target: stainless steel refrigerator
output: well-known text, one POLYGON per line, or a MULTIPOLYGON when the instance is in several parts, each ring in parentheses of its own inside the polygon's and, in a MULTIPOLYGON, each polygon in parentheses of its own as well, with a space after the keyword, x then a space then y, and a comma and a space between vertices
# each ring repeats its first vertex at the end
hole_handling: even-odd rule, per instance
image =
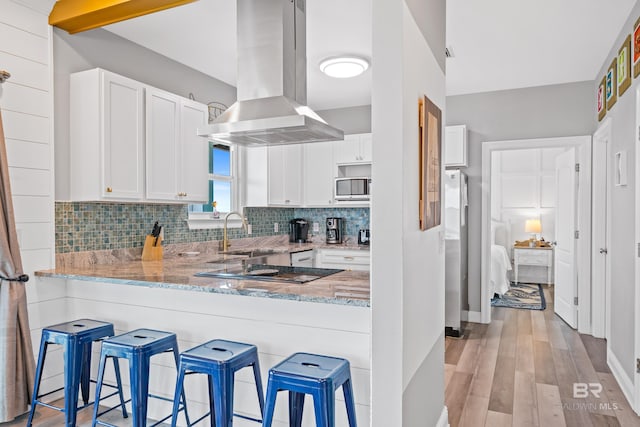
POLYGON ((445 228, 445 334, 449 336, 461 336, 463 332, 461 327, 462 311, 468 312, 468 240, 467 236, 468 222, 468 205, 467 178, 465 174, 458 170, 446 170, 444 177, 444 184, 445 190, 444 194, 445 214, 444 224, 445 228))

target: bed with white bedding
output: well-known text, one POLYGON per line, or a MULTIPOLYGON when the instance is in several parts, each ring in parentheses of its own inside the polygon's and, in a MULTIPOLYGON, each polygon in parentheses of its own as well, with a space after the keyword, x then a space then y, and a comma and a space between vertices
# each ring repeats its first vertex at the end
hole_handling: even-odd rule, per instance
POLYGON ((508 277, 508 272, 512 270, 511 262, 507 248, 510 241, 510 224, 491 220, 491 267, 489 297, 493 298, 494 294, 502 295, 510 288, 510 281, 508 277))

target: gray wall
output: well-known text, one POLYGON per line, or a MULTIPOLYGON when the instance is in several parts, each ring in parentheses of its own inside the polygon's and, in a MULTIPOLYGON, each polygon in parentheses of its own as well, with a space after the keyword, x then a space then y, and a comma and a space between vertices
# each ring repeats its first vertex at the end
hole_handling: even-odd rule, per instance
POLYGON ((469 177, 469 311, 480 311, 481 257, 481 226, 482 142, 491 141, 586 135, 592 134, 595 127, 593 120, 594 97, 593 81, 567 84, 447 97, 446 125, 466 124, 468 131, 468 151, 469 167, 463 170, 469 177))
POLYGON ((446 26, 446 5, 444 1, 438 0, 407 0, 406 3, 413 17, 430 47, 435 58, 444 73, 446 66, 445 46, 446 26))
POLYGON ((316 111, 328 124, 343 130, 345 134, 370 133, 371 131, 371 105, 366 105, 362 106, 350 107, 316 111))
MULTIPOLYGON (((613 177, 608 180, 608 193, 610 198, 611 226, 611 233, 609 237, 608 258, 610 262, 611 278, 611 335, 609 339, 611 350, 632 382, 634 378, 634 364, 635 322, 634 317, 635 275, 634 254, 635 238, 633 230, 635 230, 635 177, 636 173, 635 166, 636 145, 635 140, 635 93, 639 86, 637 78, 633 84, 618 100, 606 117, 611 119, 612 127, 612 142, 609 148, 609 171, 614 170, 613 165, 614 154, 622 150, 627 150, 628 185, 617 187, 612 185, 613 177)), ((609 54, 605 59, 601 69, 591 87, 591 92, 595 94, 598 85, 627 35, 631 33, 633 24, 640 13, 640 4, 636 4, 609 54)), ((598 124, 594 105, 592 101, 591 115, 594 126, 598 124)))
POLYGON ((236 99, 236 88, 229 85, 102 29, 98 29, 77 34, 71 35, 55 27, 53 35, 55 110, 55 165, 56 177, 55 196, 56 200, 68 200, 70 191, 69 172, 69 75, 74 72, 100 67, 164 90, 186 97, 192 92, 196 100, 206 103, 216 100, 230 106, 236 99))

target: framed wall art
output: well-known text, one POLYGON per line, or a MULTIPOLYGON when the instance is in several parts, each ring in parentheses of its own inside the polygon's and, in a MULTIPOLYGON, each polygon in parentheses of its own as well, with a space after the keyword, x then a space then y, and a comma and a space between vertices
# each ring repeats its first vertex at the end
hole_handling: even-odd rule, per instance
POLYGON ((617 100, 617 87, 616 80, 617 58, 614 59, 607 72, 606 75, 605 93, 606 105, 607 110, 611 110, 611 109, 615 104, 617 100))
POLYGON ((640 17, 635 23, 633 28, 632 47, 632 54, 633 74, 634 78, 640 76, 640 17))
POLYGON ((441 224, 441 182, 442 116, 441 110, 425 96, 419 102, 419 220, 420 230, 424 231, 441 224))
POLYGON ((606 76, 604 76, 597 89, 597 107, 598 121, 600 121, 605 117, 606 113, 605 96, 606 76))
POLYGON ((631 42, 631 36, 629 35, 625 40, 619 50, 617 60, 617 92, 618 96, 622 96, 627 89, 631 86, 631 64, 630 60, 631 42))

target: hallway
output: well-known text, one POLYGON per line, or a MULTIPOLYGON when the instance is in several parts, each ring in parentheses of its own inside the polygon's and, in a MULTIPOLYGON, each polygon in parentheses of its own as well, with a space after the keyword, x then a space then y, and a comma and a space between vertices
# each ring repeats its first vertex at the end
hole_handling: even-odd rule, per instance
POLYGON ((579 335, 553 313, 553 298, 549 288, 543 286, 548 307, 543 311, 492 308, 492 323, 488 325, 471 323, 466 324, 463 339, 445 338, 445 403, 448 408, 450 425, 474 427, 531 426, 557 427, 640 426, 640 419, 632 410, 606 364, 605 341, 588 335, 579 335), (603 389, 598 399, 592 393, 586 398, 573 398, 573 383, 600 383, 603 389))

